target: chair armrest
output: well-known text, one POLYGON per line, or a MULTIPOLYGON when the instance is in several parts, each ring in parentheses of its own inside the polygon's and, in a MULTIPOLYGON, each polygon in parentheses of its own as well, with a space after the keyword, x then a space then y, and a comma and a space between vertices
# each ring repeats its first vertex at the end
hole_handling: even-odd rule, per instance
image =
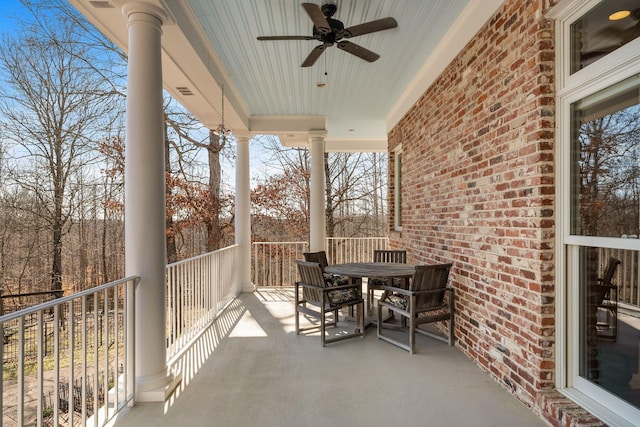
POLYGON ((299 281, 300 282, 295 282, 295 284, 296 288, 303 287, 315 289, 321 291, 322 291, 326 288, 320 286, 309 284, 308 283, 299 281))
POLYGON ((349 289, 355 288, 356 289, 361 289, 361 285, 357 283, 353 283, 353 284, 340 285, 332 286, 328 286, 322 289, 325 290, 332 291, 334 290, 349 289))
POLYGON ((345 285, 329 286, 323 287, 306 283, 307 282, 295 282, 296 287, 300 287, 300 286, 318 290, 318 291, 325 292, 346 289, 361 289, 361 286, 358 284, 349 284, 345 285))
POLYGON ((430 294, 444 292, 451 292, 455 289, 449 286, 448 286, 443 289, 439 289, 419 291, 413 291, 407 290, 403 288, 396 287, 394 286, 384 285, 380 287, 383 290, 399 294, 408 296, 417 295, 430 294))

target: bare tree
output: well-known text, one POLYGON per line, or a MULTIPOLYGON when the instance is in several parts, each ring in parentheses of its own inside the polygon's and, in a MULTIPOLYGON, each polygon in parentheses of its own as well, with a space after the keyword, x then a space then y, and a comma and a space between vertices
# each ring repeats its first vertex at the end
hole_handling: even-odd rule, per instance
MULTIPOLYGON (((326 231, 328 236, 383 235, 386 229, 386 222, 384 218, 386 170, 386 158, 374 153, 325 153, 324 158, 325 182, 325 203, 326 231)), ((260 141, 272 154, 270 165, 270 175, 261 180, 252 192, 252 206, 257 217, 263 222, 273 221, 274 217, 287 221, 290 230, 295 230, 297 235, 304 229, 303 239, 308 237, 308 228, 296 225, 294 218, 298 218, 308 223, 309 183, 309 154, 307 150, 283 148, 275 137, 263 136, 260 141), (279 169, 281 173, 273 173, 279 169)), ((264 228, 265 233, 275 229, 272 225, 264 228)), ((254 220, 254 225, 259 226, 260 222, 254 220)), ((260 231, 254 230, 255 234, 260 235, 260 231)))
POLYGON ((640 157, 640 150, 637 142, 640 137, 640 109, 634 106, 583 123, 579 128, 578 139, 580 146, 578 164, 580 175, 580 234, 596 236, 619 237, 623 234, 639 235, 640 171, 638 164, 640 157), (613 216, 609 214, 613 210, 625 213, 613 216))
POLYGON ((74 207, 71 202, 78 188, 72 177, 82 168, 95 160, 92 143, 103 130, 109 127, 113 111, 118 105, 112 98, 112 88, 86 63, 97 63, 100 59, 85 45, 76 41, 84 38, 71 20, 55 19, 56 25, 31 25, 18 36, 4 36, 1 43, 0 56, 0 68, 6 77, 5 88, 0 104, 0 113, 5 121, 6 137, 18 147, 13 151, 15 170, 12 179, 37 200, 42 211, 31 209, 31 213, 39 215, 48 224, 51 234, 51 252, 50 289, 62 293, 62 239, 72 218, 74 207))
MULTIPOLYGON (((206 235, 206 251, 211 251, 221 248, 225 241, 224 235, 226 230, 231 228, 232 219, 223 217, 224 199, 222 185, 222 175, 221 160, 223 156, 230 156, 227 137, 222 137, 213 130, 207 130, 204 140, 198 136, 202 134, 203 127, 193 116, 178 108, 166 109, 165 121, 171 133, 168 140, 176 155, 174 172, 187 181, 200 181, 200 177, 193 176, 193 159, 185 161, 185 153, 197 149, 204 149, 207 158, 206 167, 206 191, 197 191, 198 186, 191 188, 198 193, 193 193, 190 198, 192 206, 190 208, 194 214, 193 219, 199 221, 204 224, 206 235), (191 167, 189 172, 185 169, 187 165, 191 167)), ((188 190, 185 185, 182 190, 188 190)), ((193 221, 187 223, 193 226, 193 221)), ((171 154, 167 150, 167 155, 171 154)))

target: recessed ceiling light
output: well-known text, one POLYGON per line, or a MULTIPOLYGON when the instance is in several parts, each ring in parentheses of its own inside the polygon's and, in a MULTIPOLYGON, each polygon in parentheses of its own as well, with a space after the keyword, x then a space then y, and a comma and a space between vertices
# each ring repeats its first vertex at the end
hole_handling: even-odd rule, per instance
POLYGON ((314 85, 319 88, 323 88, 327 86, 328 84, 325 82, 318 82, 314 85))
POLYGON ((631 12, 632 11, 626 10, 622 10, 615 12, 609 16, 609 21, 614 21, 621 20, 630 16, 631 12))

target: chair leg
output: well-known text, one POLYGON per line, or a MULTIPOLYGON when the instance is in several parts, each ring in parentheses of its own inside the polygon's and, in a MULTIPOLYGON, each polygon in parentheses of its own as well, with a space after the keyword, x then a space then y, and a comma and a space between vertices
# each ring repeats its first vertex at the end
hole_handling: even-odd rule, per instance
POLYGON ((382 324, 382 307, 379 303, 376 313, 377 327, 377 334, 378 338, 379 338, 381 334, 382 324))
POLYGON ((324 309, 321 309, 321 328, 320 326, 321 332, 321 343, 322 347, 325 347, 325 335, 326 325, 325 327, 326 315, 324 309))
POLYGON ((415 318, 416 317, 412 316, 409 320, 409 343, 410 353, 413 354, 415 353, 415 326, 416 328, 415 322, 415 318))
POLYGON ((356 306, 356 313, 358 314, 357 325, 358 331, 361 335, 363 339, 364 337, 365 325, 365 310, 364 301, 356 306))
POLYGON ((295 327, 296 335, 299 335, 299 309, 298 311, 299 305, 299 293, 298 288, 296 285, 295 292, 295 327))

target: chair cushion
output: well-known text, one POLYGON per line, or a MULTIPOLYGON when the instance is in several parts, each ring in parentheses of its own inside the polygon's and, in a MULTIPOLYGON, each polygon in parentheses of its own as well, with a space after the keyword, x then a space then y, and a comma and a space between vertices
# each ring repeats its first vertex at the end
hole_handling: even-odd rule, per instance
POLYGON ((349 284, 349 278, 347 277, 339 276, 335 276, 329 273, 324 273, 324 278, 327 285, 332 286, 340 286, 349 284))
POLYGON ((368 281, 368 285, 374 287, 378 286, 389 285, 389 281, 387 280, 389 279, 373 277, 375 278, 369 278, 368 281))
POLYGON ((386 302, 397 307, 402 309, 406 311, 408 303, 408 299, 406 296, 397 294, 390 294, 385 298, 385 302, 386 302))
POLYGON ((353 289, 342 289, 334 290, 327 292, 328 297, 330 305, 337 305, 345 303, 350 301, 355 300, 360 298, 356 290, 352 288, 353 289))

